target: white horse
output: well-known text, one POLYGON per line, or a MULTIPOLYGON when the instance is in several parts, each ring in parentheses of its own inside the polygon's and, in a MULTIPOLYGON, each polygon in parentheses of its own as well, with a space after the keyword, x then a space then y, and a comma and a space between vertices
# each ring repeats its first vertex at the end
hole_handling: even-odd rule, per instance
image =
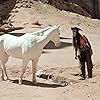
POLYGON ((9 80, 8 76, 7 75, 5 64, 7 63, 9 56, 21 59, 23 60, 22 66, 22 70, 19 80, 19 84, 22 84, 22 79, 24 74, 26 70, 27 65, 30 60, 32 61, 32 71, 33 75, 32 77, 32 81, 35 85, 36 81, 36 77, 35 76, 36 70, 36 66, 40 56, 42 53, 43 48, 50 40, 54 42, 55 46, 59 47, 61 43, 60 41, 59 34, 60 34, 59 29, 60 25, 57 26, 49 27, 48 28, 43 30, 44 31, 38 31, 38 34, 34 34, 34 32, 29 34, 28 33, 23 35, 24 36, 17 37, 12 35, 6 34, 5 34, 1 36, 0 37, 0 57, 2 73, 1 76, 2 80, 5 80, 4 77, 4 73, 6 77, 6 82, 8 80, 9 80), (40 36, 39 33, 42 33, 40 36))

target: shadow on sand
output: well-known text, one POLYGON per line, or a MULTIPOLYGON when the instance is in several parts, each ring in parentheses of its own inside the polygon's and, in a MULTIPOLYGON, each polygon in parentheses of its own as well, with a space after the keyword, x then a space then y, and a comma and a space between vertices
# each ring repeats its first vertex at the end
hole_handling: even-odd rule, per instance
MULTIPOLYGON (((72 46, 72 43, 66 42, 61 42, 61 46, 59 47, 55 47, 54 43, 51 41, 43 48, 46 49, 61 49, 67 47, 72 46)), ((73 38, 60 37, 61 41, 62 39, 69 40, 73 38)))
POLYGON ((60 37, 60 39, 72 39, 72 38, 60 37))
MULTIPOLYGON (((24 79, 22 83, 23 85, 34 86, 40 87, 53 88, 61 87, 63 86, 56 84, 52 84, 42 83, 38 82, 35 86, 31 81, 25 80, 24 79)), ((15 83, 18 84, 18 80, 12 80, 14 84, 15 83)))
POLYGON ((72 43, 65 42, 61 42, 61 46, 59 47, 55 47, 54 43, 51 41, 43 48, 46 49, 61 49, 67 47, 72 46, 72 43))

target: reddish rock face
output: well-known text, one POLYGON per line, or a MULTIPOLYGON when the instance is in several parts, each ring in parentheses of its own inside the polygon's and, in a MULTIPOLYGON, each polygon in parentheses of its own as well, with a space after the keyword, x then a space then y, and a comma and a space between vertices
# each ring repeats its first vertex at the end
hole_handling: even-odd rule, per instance
POLYGON ((80 5, 76 4, 73 2, 66 2, 63 0, 48 0, 48 3, 56 7, 61 10, 69 11, 77 13, 81 15, 88 16, 89 16, 91 15, 87 13, 80 5))
POLYGON ((4 17, 8 16, 6 15, 9 14, 14 7, 16 3, 16 0, 4 0, 6 1, 1 0, 4 2, 0 3, 0 17, 4 19, 4 17))

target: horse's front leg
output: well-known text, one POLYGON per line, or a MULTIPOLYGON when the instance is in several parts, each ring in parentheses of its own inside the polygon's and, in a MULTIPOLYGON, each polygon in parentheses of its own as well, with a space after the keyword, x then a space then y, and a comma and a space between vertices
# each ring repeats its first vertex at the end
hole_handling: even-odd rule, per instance
POLYGON ((23 59, 22 70, 19 80, 19 84, 22 84, 22 79, 24 74, 26 70, 27 65, 29 61, 28 59, 23 59))
POLYGON ((36 72, 36 68, 38 60, 37 58, 36 60, 32 60, 32 71, 33 75, 32 76, 32 80, 33 84, 36 84, 36 75, 35 77, 36 72))

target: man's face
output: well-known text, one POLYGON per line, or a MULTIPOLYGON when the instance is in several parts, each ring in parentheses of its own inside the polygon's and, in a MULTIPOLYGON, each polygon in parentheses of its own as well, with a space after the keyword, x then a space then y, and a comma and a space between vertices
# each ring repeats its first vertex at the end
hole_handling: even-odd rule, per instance
POLYGON ((77 33, 77 30, 75 29, 72 30, 73 34, 73 37, 76 37, 77 33))

